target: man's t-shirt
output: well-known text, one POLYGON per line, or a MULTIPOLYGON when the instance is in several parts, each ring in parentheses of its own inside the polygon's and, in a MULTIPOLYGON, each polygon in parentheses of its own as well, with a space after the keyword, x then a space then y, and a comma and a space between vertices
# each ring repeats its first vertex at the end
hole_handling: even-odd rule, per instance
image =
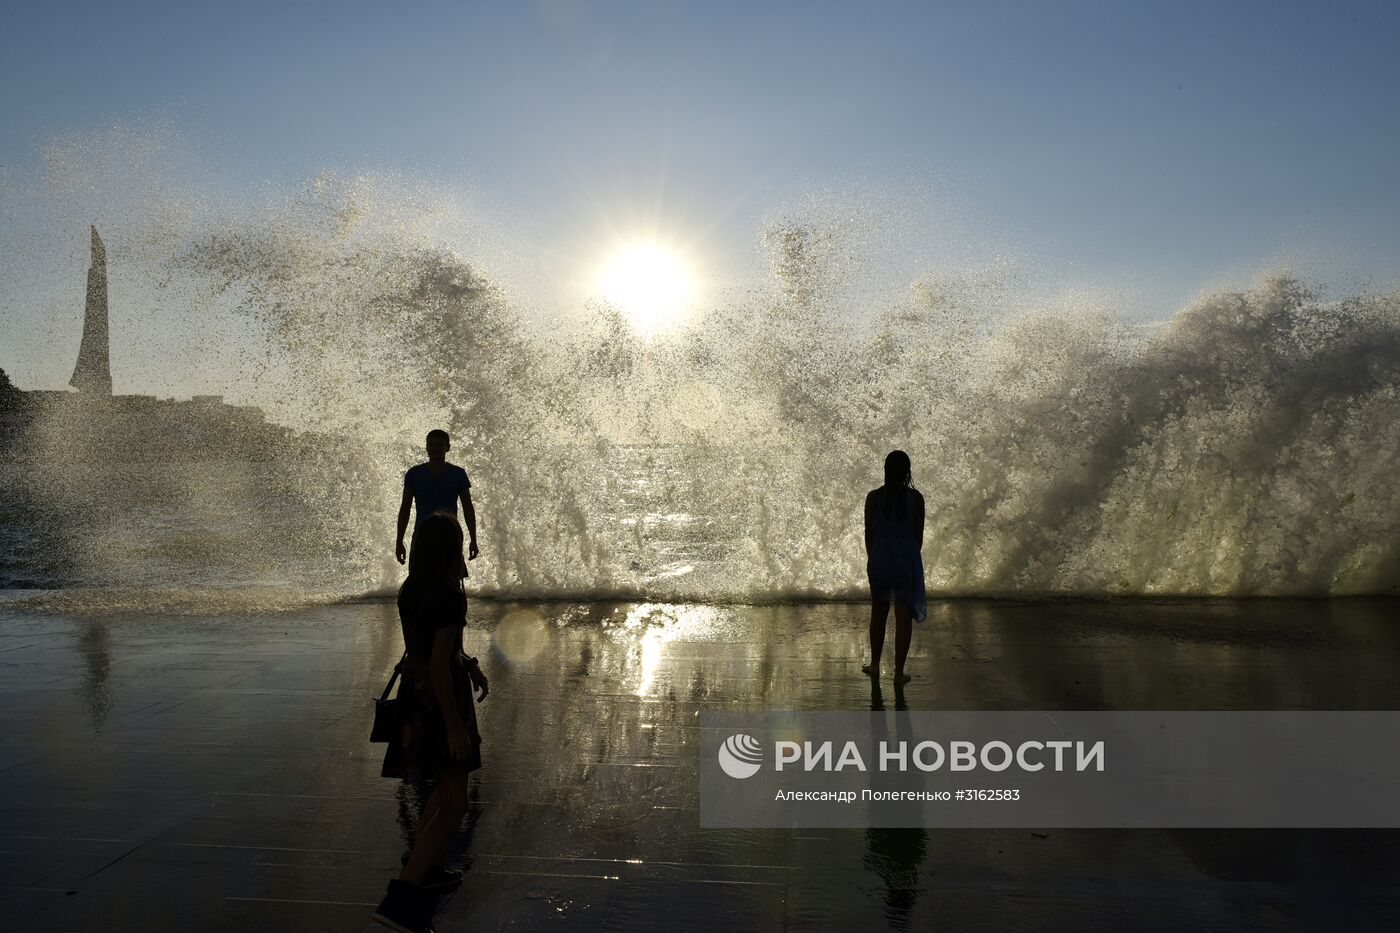
POLYGON ((470 482, 466 471, 461 467, 450 463, 445 464, 439 476, 434 476, 426 462, 410 468, 405 474, 404 487, 412 492, 414 499, 414 524, 415 530, 428 514, 441 510, 456 515, 458 498, 461 492, 470 488, 470 482))

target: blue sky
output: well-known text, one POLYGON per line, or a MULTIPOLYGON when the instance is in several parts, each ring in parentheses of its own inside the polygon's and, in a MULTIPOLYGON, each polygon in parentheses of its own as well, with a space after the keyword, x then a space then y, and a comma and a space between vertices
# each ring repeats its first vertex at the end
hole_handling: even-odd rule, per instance
MULTIPOLYGON (((1282 263, 1307 265, 1326 285, 1360 281, 1382 286, 1400 281, 1400 3, 628 3, 368 4, 148 3, 12 2, 0 6, 0 161, 12 178, 34 171, 46 138, 153 120, 174 127, 229 190, 296 184, 323 171, 385 171, 472 187, 539 249, 541 263, 582 254, 610 229, 650 224, 700 242, 716 277, 751 253, 763 220, 816 192, 870 190, 940 216, 957 235, 1022 252, 1058 281, 1140 285, 1147 314, 1163 315, 1215 281, 1244 278, 1282 263)), ((914 236, 910 269, 938 258, 914 236)))

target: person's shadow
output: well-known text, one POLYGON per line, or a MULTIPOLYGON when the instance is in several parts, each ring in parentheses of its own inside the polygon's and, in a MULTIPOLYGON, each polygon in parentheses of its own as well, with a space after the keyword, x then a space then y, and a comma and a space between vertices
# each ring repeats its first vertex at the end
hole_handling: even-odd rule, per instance
MULTIPOLYGON (((922 890, 918 869, 927 854, 927 832, 923 827, 900 828, 872 827, 866 830, 866 852, 862 860, 864 867, 879 877, 885 886, 884 902, 886 925, 892 929, 910 929, 913 909, 922 890)), ((907 713, 903 686, 894 686, 896 740, 908 741, 912 733, 907 713)), ((878 679, 871 678, 871 713, 885 712, 884 699, 878 679)), ((887 737, 887 726, 881 727, 878 723, 886 721, 886 717, 871 717, 876 723, 876 743, 887 737)), ((872 789, 879 789, 880 781, 877 776, 872 782, 872 789)))

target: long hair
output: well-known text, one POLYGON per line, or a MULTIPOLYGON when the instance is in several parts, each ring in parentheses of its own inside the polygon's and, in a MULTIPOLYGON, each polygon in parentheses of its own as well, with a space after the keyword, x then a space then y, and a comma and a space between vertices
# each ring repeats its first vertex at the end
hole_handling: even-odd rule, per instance
POLYGON ((904 519, 907 496, 905 489, 911 479, 912 469, 909 456, 903 450, 894 450, 889 453, 884 461, 884 482, 881 492, 881 502, 884 515, 899 520, 904 519))
POLYGON ((410 557, 408 580, 416 587, 425 584, 440 583, 460 587, 463 562, 463 532, 454 514, 440 509, 428 515, 414 531, 413 546, 410 557))

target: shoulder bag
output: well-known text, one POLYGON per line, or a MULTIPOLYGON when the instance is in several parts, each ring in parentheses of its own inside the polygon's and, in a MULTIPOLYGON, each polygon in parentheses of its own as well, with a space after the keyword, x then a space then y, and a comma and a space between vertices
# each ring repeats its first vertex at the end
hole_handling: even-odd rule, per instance
POLYGON ((375 700, 374 717, 370 739, 371 743, 396 741, 399 736, 402 726, 402 703, 396 698, 389 698, 395 683, 400 675, 407 652, 395 666, 392 674, 381 696, 375 700))

